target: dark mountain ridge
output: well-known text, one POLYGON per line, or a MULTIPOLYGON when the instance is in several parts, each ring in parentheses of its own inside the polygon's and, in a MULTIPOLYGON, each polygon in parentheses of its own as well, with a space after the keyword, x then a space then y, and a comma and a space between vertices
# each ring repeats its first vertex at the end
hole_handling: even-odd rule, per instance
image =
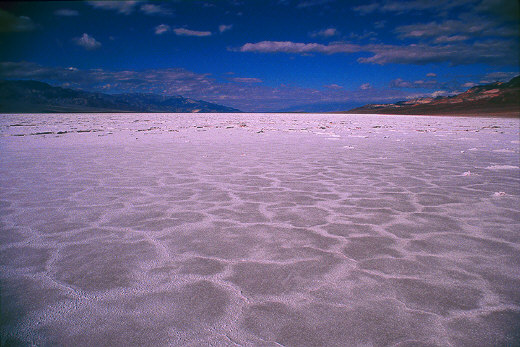
POLYGON ((0 113, 23 113, 32 112, 36 113, 59 112, 224 112, 241 112, 236 109, 204 101, 191 99, 180 96, 167 96, 143 93, 109 94, 82 91, 59 87, 55 87, 43 82, 28 80, 0 80, 0 113))
POLYGON ((439 115, 490 116, 499 116, 520 117, 520 75, 507 82, 497 82, 473 87, 462 93, 453 96, 439 97, 420 98, 388 104, 371 104, 349 110, 345 113, 369 114, 367 113, 384 114, 425 115, 439 115))

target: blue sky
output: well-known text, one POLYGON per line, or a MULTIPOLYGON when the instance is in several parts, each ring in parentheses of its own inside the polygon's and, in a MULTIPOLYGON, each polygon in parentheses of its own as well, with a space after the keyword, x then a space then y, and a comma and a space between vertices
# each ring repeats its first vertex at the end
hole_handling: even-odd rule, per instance
POLYGON ((327 111, 345 109, 368 103, 388 102, 423 96, 447 95, 463 91, 476 84, 508 80, 519 73, 519 13, 517 0, 417 0, 357 1, 335 0, 191 1, 96 1, 0 3, 0 78, 41 80, 55 85, 105 93, 140 92, 174 95, 200 99, 255 112, 289 110, 327 111))

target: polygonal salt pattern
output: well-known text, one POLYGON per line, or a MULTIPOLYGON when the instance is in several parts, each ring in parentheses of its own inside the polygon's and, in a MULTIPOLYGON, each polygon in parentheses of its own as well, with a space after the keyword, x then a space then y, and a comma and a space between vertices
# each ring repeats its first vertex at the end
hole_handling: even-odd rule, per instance
POLYGON ((1 343, 6 345, 145 346, 171 345, 346 346, 465 346, 516 345, 520 340, 518 325, 520 315, 520 194, 519 119, 353 115, 283 114, 28 114, 0 116, 0 235, 1 343))

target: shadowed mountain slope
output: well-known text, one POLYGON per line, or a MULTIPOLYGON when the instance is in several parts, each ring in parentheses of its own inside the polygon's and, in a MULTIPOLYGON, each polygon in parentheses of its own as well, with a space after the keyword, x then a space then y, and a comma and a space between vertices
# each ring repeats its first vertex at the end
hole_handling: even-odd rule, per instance
POLYGON ((39 81, 23 81, 1 80, 0 85, 0 112, 6 113, 49 112, 241 112, 236 109, 208 102, 186 98, 179 96, 166 96, 151 94, 134 93, 130 94, 117 94, 113 95, 75 90, 53 86, 39 81))

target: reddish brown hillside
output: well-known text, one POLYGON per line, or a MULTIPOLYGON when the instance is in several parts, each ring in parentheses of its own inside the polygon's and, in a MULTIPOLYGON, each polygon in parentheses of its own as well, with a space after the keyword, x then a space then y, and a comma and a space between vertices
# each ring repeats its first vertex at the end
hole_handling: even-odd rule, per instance
POLYGON ((520 117, 520 75, 507 82, 499 82, 473 87, 463 93, 449 97, 423 98, 398 102, 394 104, 389 104, 367 105, 347 111, 347 113, 361 113, 419 115, 450 115, 473 116, 491 116, 520 117))

